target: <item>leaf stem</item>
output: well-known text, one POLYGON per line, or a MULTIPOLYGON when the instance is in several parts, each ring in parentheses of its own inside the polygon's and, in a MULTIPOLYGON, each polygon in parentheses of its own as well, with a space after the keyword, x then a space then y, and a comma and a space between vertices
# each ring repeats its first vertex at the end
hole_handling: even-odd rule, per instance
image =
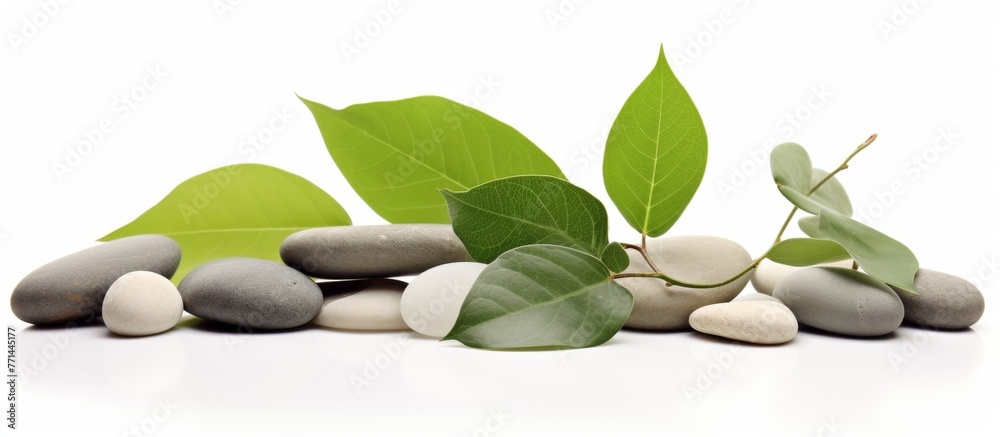
POLYGON ((663 273, 654 262, 648 254, 646 247, 646 234, 642 233, 641 245, 637 245, 628 243, 619 243, 622 247, 626 249, 630 249, 638 251, 642 256, 654 273, 663 273))
POLYGON ((873 143, 877 137, 877 133, 871 135, 849 155, 845 159, 841 164, 841 165, 822 179, 806 193, 807 196, 811 195, 819 188, 838 173, 843 170, 846 170, 851 159, 873 143))

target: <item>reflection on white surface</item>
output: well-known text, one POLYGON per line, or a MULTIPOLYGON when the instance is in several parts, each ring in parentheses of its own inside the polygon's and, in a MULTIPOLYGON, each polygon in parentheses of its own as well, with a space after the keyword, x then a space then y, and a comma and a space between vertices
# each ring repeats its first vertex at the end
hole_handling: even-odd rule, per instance
POLYGON ((308 327, 286 331, 249 333, 187 317, 178 327, 161 335, 139 338, 115 337, 99 324, 74 330, 27 328, 20 332, 23 382, 21 426, 43 433, 66 432, 84 427, 99 435, 119 435, 137 424, 155 425, 155 435, 189 435, 192 428, 209 435, 225 433, 236 423, 255 423, 245 435, 310 435, 321 429, 345 434, 365 430, 383 434, 469 435, 502 419, 501 435, 560 433, 562 424, 573 423, 574 435, 611 435, 628 428, 633 436, 668 428, 679 432, 724 433, 760 427, 813 436, 825 425, 848 435, 961 426, 961 419, 990 414, 990 404, 971 401, 993 397, 999 385, 989 369, 996 360, 995 345, 984 341, 991 325, 985 321, 972 330, 937 332, 904 326, 891 336, 858 340, 804 329, 792 343, 778 347, 739 344, 691 332, 659 333, 624 331, 604 346, 574 351, 502 352, 476 350, 407 332, 363 333, 308 327), (50 409, 64 411, 73 421, 48 420, 50 409), (162 404, 177 406, 158 423, 162 404))

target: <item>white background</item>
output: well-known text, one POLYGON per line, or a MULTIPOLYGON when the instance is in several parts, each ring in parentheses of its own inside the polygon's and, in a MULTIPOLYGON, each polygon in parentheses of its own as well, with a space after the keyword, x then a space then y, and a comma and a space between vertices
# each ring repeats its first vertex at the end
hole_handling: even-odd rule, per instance
MULTIPOLYGON (((839 435, 934 434, 955 428, 963 435, 994 435, 998 367, 997 294, 998 223, 997 142, 1000 47, 994 2, 839 1, 576 2, 405 1, 388 22, 349 58, 343 51, 387 1, 321 2, 220 2, 68 2, 49 17, 37 1, 3 1, 0 24, 6 44, 0 51, 0 206, 0 285, 8 294, 20 278, 45 262, 92 245, 95 239, 128 222, 189 176, 232 162, 262 162, 302 175, 334 195, 358 224, 384 223, 355 195, 327 154, 315 124, 294 93, 336 107, 433 93, 471 104, 518 128, 554 158, 571 180, 602 198, 611 209, 613 238, 633 242, 636 237, 607 200, 600 176, 600 156, 608 127, 625 99, 652 67, 660 43, 704 118, 710 141, 709 167, 697 196, 670 234, 713 234, 740 241, 754 256, 766 248, 789 208, 770 182, 769 169, 753 160, 776 142, 795 141, 808 147, 817 166, 831 168, 872 132, 881 136, 840 178, 873 225, 909 245, 927 267, 959 275, 982 285, 988 312, 971 331, 934 333, 904 327, 888 338, 856 340, 803 331, 793 343, 778 347, 740 346, 688 332, 661 334, 622 332, 605 346, 572 352, 503 353, 474 350, 403 333, 367 334, 317 330, 243 336, 209 331, 189 320, 167 334, 141 339, 112 339, 101 325, 74 331, 28 329, 19 333, 21 366, 37 372, 20 384, 19 434, 122 435, 139 426, 141 435, 664 435, 711 434, 839 435), (267 128, 275 110, 290 113, 291 123, 257 151, 241 144, 267 128), (107 118, 113 128, 78 161, 67 161, 67 154, 107 118), (400 351, 359 394, 350 382, 400 344, 400 351), (152 89, 135 91, 149 70, 167 74, 152 89), (124 113, 120 95, 133 92, 146 98, 124 113), (54 164, 75 164, 60 175, 54 164), (33 32, 24 20, 43 24, 33 32)), ((20 329, 26 327, 4 307, 4 320, 20 329)))

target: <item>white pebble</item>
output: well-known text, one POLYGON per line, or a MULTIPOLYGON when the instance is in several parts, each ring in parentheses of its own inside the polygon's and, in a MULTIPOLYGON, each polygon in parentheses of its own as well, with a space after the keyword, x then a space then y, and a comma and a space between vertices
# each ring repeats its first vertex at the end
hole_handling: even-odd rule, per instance
POLYGON ((380 330, 405 330, 409 328, 402 319, 400 308, 400 300, 407 283, 390 279, 366 279, 360 280, 325 282, 318 284, 325 296, 321 310, 312 321, 315 325, 338 329, 375 331, 380 330))
POLYGON ((473 284, 487 264, 473 262, 459 262, 440 265, 430 269, 415 277, 405 289, 400 304, 403 319, 409 327, 415 331, 428 336, 442 338, 450 332, 458 318, 460 309, 473 284))
POLYGON ((108 290, 103 303, 102 314, 105 325, 114 333, 127 336, 140 336, 160 333, 172 328, 181 318, 183 311, 183 302, 177 289, 170 280, 158 274, 145 271, 138 271, 124 274, 114 282, 108 290))

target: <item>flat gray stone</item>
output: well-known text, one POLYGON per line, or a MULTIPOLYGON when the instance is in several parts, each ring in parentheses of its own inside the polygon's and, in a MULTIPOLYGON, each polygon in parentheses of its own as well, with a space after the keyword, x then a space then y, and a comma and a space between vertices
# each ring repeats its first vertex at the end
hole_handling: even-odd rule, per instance
POLYGON ((184 309, 195 316, 210 320, 248 328, 271 329, 285 329, 299 326, 309 322, 320 310, 323 298, 320 288, 308 277, 296 270, 279 263, 267 260, 250 258, 226 258, 207 263, 191 271, 181 282, 178 288, 184 303, 184 309))
POLYGON ((405 282, 391 279, 366 279, 342 281, 324 282, 318 284, 325 296, 322 308, 312 321, 315 325, 331 328, 353 330, 410 330, 401 315, 400 304, 404 289, 409 285, 405 282))
POLYGON ((778 283, 772 295, 783 302, 794 314, 799 323, 819 329, 839 334, 862 337, 883 335, 893 332, 903 321, 904 309, 902 302, 895 292, 885 284, 863 273, 850 269, 831 267, 812 267, 793 272, 778 283))
POLYGON ((982 292, 969 281, 953 275, 928 269, 920 268, 914 279, 914 286, 919 295, 914 295, 893 287, 901 299, 905 309, 904 320, 924 327, 942 329, 962 329, 970 327, 980 319, 985 309, 985 302, 982 292))
POLYGON ((754 293, 754 295, 742 296, 734 301, 709 305, 699 308, 692 313, 689 319, 690 325, 699 332, 745 342, 760 344, 780 344, 793 340, 798 330, 798 323, 793 313, 778 300, 766 295, 754 293))
POLYGON ((174 274, 180 262, 181 249, 173 239, 160 235, 141 235, 117 239, 63 257, 44 265, 33 271, 20 281, 11 294, 11 309, 18 318, 29 323, 41 325, 93 320, 100 316, 104 297, 107 291, 116 280, 127 273, 138 271, 153 272, 168 278, 174 274))
MULTIPOLYGON (((666 287, 661 280, 650 278, 625 278, 615 280, 633 293, 634 300, 633 309, 625 324, 629 328, 649 330, 677 330, 690 328, 689 319, 692 312, 701 307, 712 304, 730 301, 742 291, 750 280, 749 272, 733 282, 719 287, 707 289, 695 289, 677 286, 666 287)), ((748 252, 737 243, 723 238, 710 236, 679 236, 647 240, 647 249, 652 259, 663 272, 680 280, 697 283, 713 283, 727 279, 747 267, 752 260, 748 252)), ((629 250, 630 264, 626 272, 651 272, 652 270, 636 251, 629 250)))
POLYGON ((473 261, 449 224, 397 224, 395 225, 343 226, 309 229, 292 234, 281 244, 280 255, 285 263, 313 277, 332 279, 372 278, 420 274, 427 269, 443 264, 454 262, 473 261))

